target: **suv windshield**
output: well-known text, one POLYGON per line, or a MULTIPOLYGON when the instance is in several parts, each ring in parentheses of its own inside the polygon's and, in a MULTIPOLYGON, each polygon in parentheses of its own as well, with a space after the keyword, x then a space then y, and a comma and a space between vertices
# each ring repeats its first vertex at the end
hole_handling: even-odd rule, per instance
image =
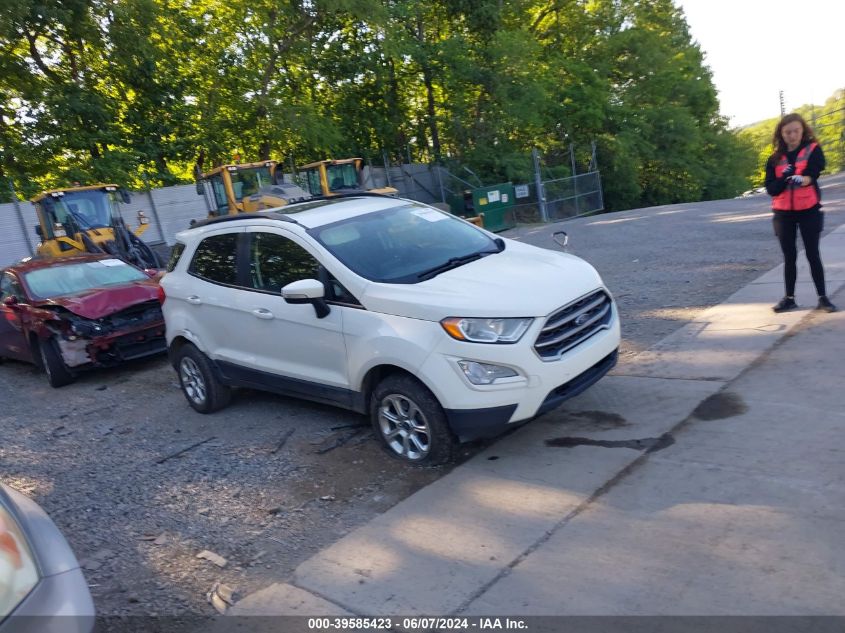
POLYGON ((87 290, 149 279, 143 272, 117 259, 104 259, 97 261, 56 266, 34 270, 24 273, 23 277, 33 298, 44 299, 77 294, 87 290))
POLYGON ((502 240, 495 240, 479 229, 438 210, 420 205, 407 205, 371 213, 312 229, 308 232, 347 267, 364 278, 378 282, 410 284, 420 282, 484 256, 500 252, 504 246, 502 240))

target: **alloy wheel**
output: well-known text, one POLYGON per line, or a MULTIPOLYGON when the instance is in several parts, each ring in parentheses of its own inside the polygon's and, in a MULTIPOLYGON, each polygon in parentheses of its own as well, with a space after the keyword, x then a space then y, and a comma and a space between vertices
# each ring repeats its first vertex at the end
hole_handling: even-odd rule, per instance
POLYGON ((199 405, 203 404, 206 400, 207 396, 207 392, 205 380, 197 363, 191 357, 182 357, 180 364, 180 377, 183 388, 186 395, 191 401, 199 405))
POLYGON ((409 460, 416 461, 423 459, 429 453, 431 446, 431 428, 425 415, 415 402, 406 396, 394 393, 383 397, 379 406, 378 419, 379 427, 386 444, 398 455, 409 460))

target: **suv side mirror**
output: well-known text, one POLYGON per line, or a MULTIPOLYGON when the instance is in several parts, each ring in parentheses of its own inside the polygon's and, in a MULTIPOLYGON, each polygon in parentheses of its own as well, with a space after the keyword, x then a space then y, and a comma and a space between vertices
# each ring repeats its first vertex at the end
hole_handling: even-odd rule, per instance
POLYGON ((16 296, 12 295, 5 297, 2 301, 3 305, 10 307, 18 304, 18 300, 16 296))
POLYGON ((42 228, 40 224, 36 224, 35 226, 34 224, 34 230, 36 234, 39 238, 43 240, 43 233, 42 228))
POLYGON ((305 279, 290 283, 282 288, 281 293, 286 302, 292 304, 304 304, 311 303, 314 307, 318 319, 324 318, 330 313, 330 309, 324 298, 325 294, 325 287, 321 281, 314 279, 305 279))
POLYGON ((203 182, 199 180, 197 180, 195 186, 197 195, 205 195, 205 192, 203 182))
POLYGON ((119 192, 120 197, 122 202, 128 205, 131 201, 131 194, 125 189, 120 189, 119 192))

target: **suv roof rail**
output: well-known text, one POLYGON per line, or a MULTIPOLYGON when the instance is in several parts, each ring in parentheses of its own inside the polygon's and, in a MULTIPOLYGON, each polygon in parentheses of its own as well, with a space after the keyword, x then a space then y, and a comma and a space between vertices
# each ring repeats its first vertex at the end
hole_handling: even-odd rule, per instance
POLYGON ((200 220, 192 220, 190 224, 190 228, 194 228, 244 219, 270 219, 289 222, 294 224, 298 224, 295 219, 287 215, 279 213, 273 212, 262 213, 258 212, 252 213, 240 213, 231 215, 227 215, 200 220))
MULTIPOLYGON (((252 212, 250 213, 240 213, 199 220, 192 220, 190 224, 190 228, 196 228, 213 224, 221 223, 243 219, 271 219, 288 222, 295 224, 299 224, 294 218, 287 214, 275 212, 252 212)), ((340 193, 329 196, 312 196, 311 198, 287 205, 293 207, 300 204, 307 204, 315 202, 331 202, 335 200, 360 197, 371 197, 397 199, 396 196, 389 195, 364 191, 352 192, 340 193)))

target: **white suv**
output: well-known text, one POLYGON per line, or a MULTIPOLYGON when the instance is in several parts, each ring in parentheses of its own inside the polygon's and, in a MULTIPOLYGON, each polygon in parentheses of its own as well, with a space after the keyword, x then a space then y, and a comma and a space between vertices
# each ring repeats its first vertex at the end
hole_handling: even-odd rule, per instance
POLYGON ((415 463, 434 464, 451 460, 457 441, 498 434, 508 426, 535 417, 590 386, 615 365, 620 337, 617 307, 594 268, 577 257, 503 239, 451 215, 414 201, 360 194, 286 206, 275 211, 217 218, 180 233, 161 287, 169 353, 190 406, 206 414, 227 405, 231 387, 245 386, 328 403, 366 414, 391 454, 415 463))

